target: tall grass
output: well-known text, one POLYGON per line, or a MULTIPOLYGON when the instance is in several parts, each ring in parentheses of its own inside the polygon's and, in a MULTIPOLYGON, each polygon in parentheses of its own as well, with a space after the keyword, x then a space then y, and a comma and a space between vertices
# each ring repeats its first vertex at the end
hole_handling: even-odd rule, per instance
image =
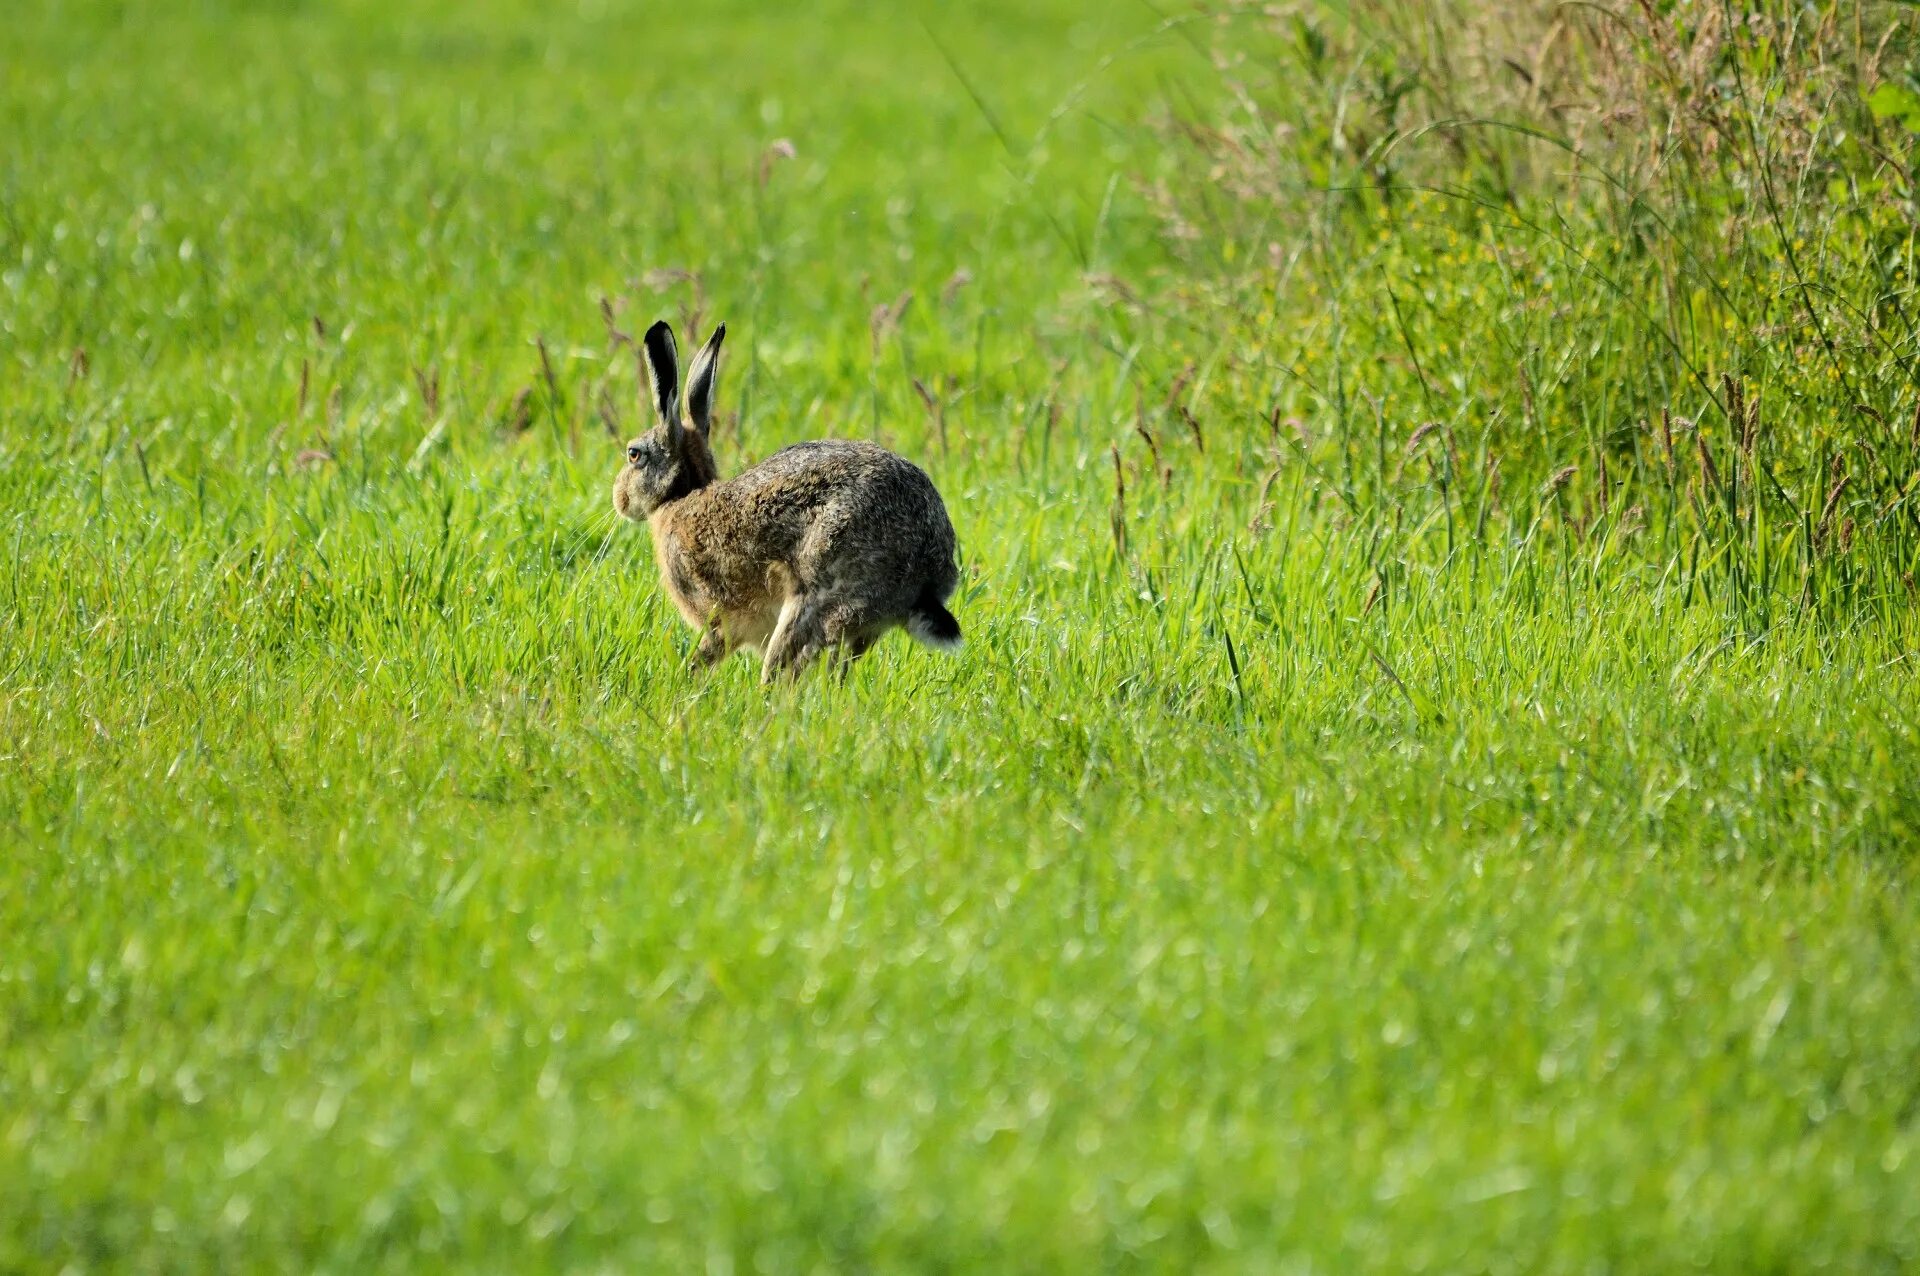
POLYGON ((1483 565, 1495 542, 1525 541, 1576 569, 1636 571, 1687 605, 1711 606, 1747 636, 1799 615, 1839 624, 1894 617, 1912 605, 1920 551, 1920 341, 1915 312, 1916 21, 1910 6, 1868 3, 1641 3, 1623 10, 1583 4, 1225 4, 1189 31, 1210 52, 1230 104, 1177 107, 1166 126, 1185 167, 1149 186, 1175 257, 1156 310, 1118 326, 1117 342, 1168 342, 1177 353, 1170 406, 1221 422, 1216 436, 1241 438, 1246 469, 1303 470, 1312 503, 1355 525, 1375 557, 1483 565))

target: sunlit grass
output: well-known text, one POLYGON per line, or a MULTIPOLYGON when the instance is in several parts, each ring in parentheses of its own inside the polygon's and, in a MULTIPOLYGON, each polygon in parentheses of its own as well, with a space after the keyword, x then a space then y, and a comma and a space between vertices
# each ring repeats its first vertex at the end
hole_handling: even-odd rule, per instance
MULTIPOLYGON (((0 36, 0 535, 0 1268, 1300 1270, 1900 1270, 1920 1261, 1920 937, 1911 866, 1920 808, 1913 612, 1892 594, 1753 619, 1712 572, 1616 526, 1568 527, 1589 486, 1515 485, 1484 521, 1464 480, 1443 499, 1403 450, 1342 499, 1341 454, 1278 443, 1203 340, 1088 306, 1087 274, 1146 279, 1168 263, 1126 176, 1159 171, 1162 142, 1137 130, 1159 91, 1206 94, 1212 75, 1177 31, 1119 59, 1029 153, 1055 105, 1158 18, 1057 5, 770 16, 746 6, 548 16, 507 5, 230 12, 210 4, 160 22, 46 5, 0 36), (963 543, 959 660, 889 639, 847 679, 764 690, 744 657, 697 679, 641 531, 612 521, 607 491, 636 388, 625 332, 656 315, 728 320, 740 349, 723 374, 722 468, 815 434, 879 435, 930 469, 963 543), (1192 429, 1165 396, 1187 362, 1202 368, 1192 429)), ((1492 271, 1436 300, 1417 337, 1482 351, 1506 335, 1466 329, 1500 264, 1464 243, 1434 269, 1492 271)), ((1390 376, 1375 346, 1321 342, 1315 305, 1293 299, 1274 340, 1376 389, 1390 376)), ((1342 436, 1339 412, 1304 394, 1287 405, 1317 445, 1342 436)))

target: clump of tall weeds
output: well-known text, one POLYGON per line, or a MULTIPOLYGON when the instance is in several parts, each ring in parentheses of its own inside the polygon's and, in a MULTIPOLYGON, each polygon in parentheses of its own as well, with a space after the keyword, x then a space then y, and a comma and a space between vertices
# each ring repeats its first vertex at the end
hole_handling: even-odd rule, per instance
POLYGON ((1920 332, 1915 302, 1915 140, 1920 131, 1920 15, 1909 6, 1853 0, 1494 4, 1491 0, 1310 0, 1292 5, 1229 0, 1186 28, 1213 58, 1225 94, 1169 114, 1175 172, 1146 188, 1173 258, 1154 306, 1112 313, 1173 346, 1187 411, 1238 424, 1250 490, 1269 505, 1276 489, 1370 531, 1382 555, 1451 563, 1522 545, 1635 568, 1686 604, 1726 605, 1748 630, 1793 613, 1856 618, 1910 608, 1920 556, 1920 332))

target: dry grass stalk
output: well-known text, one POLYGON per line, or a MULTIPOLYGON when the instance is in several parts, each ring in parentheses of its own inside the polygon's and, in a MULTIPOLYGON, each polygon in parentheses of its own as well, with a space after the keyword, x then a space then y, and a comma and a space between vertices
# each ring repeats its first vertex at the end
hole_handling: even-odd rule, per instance
POLYGON ((1136 385, 1136 410, 1134 427, 1137 434, 1141 437, 1148 447, 1153 471, 1160 479, 1163 490, 1169 490, 1171 479, 1171 466, 1163 464, 1157 444, 1157 440, 1147 424, 1143 396, 1136 385))
POLYGON ((423 369, 416 365, 412 370, 415 381, 423 406, 425 419, 430 424, 439 418, 441 405, 440 397, 441 377, 438 366, 436 362, 423 369))
POLYGON ((956 269, 943 284, 940 294, 940 298, 942 306, 951 306, 961 292, 973 282, 974 276, 968 269, 962 267, 956 269))
POLYGON ((537 335, 536 346, 539 356, 542 375, 548 392, 549 403, 556 412, 564 406, 564 397, 561 392, 548 346, 543 335, 537 335))
POLYGON ((1196 416, 1186 405, 1182 404, 1178 409, 1179 414, 1184 421, 1192 435, 1197 450, 1205 453, 1205 441, 1200 423, 1196 416))
POLYGON ((634 341, 630 334, 620 329, 617 323, 617 307, 609 297, 602 296, 599 303, 601 316, 612 348, 617 349, 623 345, 633 349, 634 341))
POLYGON ((870 316, 870 334, 873 352, 876 358, 885 341, 898 331, 906 313, 914 301, 914 291, 905 291, 891 303, 881 303, 874 308, 870 316))
POLYGON ((1815 541, 1817 545, 1826 542, 1835 512, 1842 497, 1851 482, 1851 475, 1838 469, 1839 458, 1835 457, 1837 476, 1830 487, 1823 504, 1822 510, 1815 529, 1815 541))
POLYGON ((618 409, 613 397, 611 385, 602 381, 597 399, 597 413, 609 438, 618 441, 622 433, 618 409))
POLYGON ((758 186, 763 188, 768 184, 775 166, 781 161, 797 159, 797 149, 791 140, 786 138, 776 138, 763 149, 758 159, 756 178, 758 186))
POLYGON ((928 412, 933 424, 938 445, 943 456, 947 453, 948 443, 945 419, 946 415, 944 397, 936 396, 918 377, 911 378, 911 384, 928 412))
POLYGON ((1695 433, 1695 441, 1703 475, 1716 496, 1722 491, 1722 483, 1704 431, 1695 433))

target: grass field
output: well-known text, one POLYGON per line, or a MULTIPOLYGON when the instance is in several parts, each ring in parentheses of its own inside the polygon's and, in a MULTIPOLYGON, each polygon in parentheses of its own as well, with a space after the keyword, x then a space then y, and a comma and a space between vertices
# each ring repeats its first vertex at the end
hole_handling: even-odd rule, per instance
MULTIPOLYGON (((1900 76, 1848 62, 1812 133, 1870 139, 1833 185, 1754 193, 1728 142, 1637 184, 1527 182, 1555 149, 1530 135, 1425 152, 1378 143, 1401 100, 1381 49, 1307 24, 1272 37, 1315 65, 1277 90, 1229 58, 1273 34, 1086 0, 890 5, 177 4, 29 3, 0 26, 0 1162, 0 1270, 1908 1271, 1920 1264, 1920 708, 1911 253, 1911 149, 1900 76), (716 450, 726 471, 806 436, 878 437, 926 466, 944 492, 963 546, 957 661, 890 639, 847 678, 765 689, 745 657, 697 679, 641 529, 613 524, 607 489, 637 415, 633 358, 617 337, 657 317, 731 327, 716 450)), ((1792 57, 1733 42, 1724 63, 1792 85, 1792 57)))

